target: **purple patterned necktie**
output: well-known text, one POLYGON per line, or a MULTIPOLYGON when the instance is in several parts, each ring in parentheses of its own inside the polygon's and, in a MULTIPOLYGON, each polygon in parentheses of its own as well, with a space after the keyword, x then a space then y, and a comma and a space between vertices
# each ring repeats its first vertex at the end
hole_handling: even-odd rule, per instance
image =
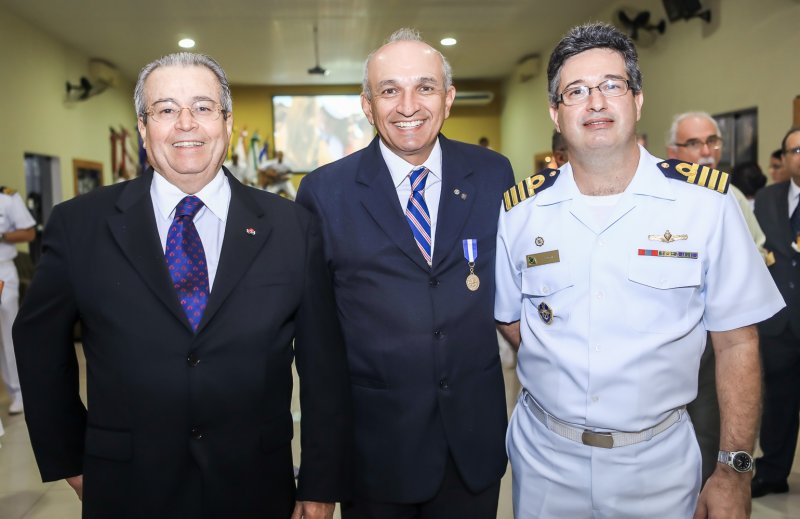
POLYGON ((167 264, 172 281, 186 315, 195 332, 200 322, 207 303, 209 291, 209 284, 205 253, 198 233, 193 221, 194 217, 203 206, 203 202, 195 196, 186 196, 177 205, 174 219, 168 232, 165 254, 167 264))

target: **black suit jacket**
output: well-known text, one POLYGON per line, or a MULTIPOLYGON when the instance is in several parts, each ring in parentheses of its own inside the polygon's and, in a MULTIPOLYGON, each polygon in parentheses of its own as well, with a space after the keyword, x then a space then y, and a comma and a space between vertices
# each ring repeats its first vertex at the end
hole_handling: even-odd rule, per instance
POLYGON ((241 185, 226 171, 232 194, 220 260, 206 310, 196 334, 192 331, 170 282, 149 193, 153 171, 140 178, 77 197, 56 207, 45 230, 43 255, 14 326, 14 340, 32 444, 44 481, 84 474, 84 518, 228 518, 287 517, 295 501, 290 444, 294 428, 290 411, 293 356, 300 375, 302 414, 302 462, 297 498, 333 502, 348 496, 347 450, 352 440, 349 390, 345 354, 316 221, 307 211, 276 196, 241 185), (79 398, 77 364, 72 338, 74 323, 80 320, 87 367, 88 414, 79 398))
POLYGON ((787 306, 769 319, 759 324, 759 332, 766 336, 778 336, 789 326, 796 337, 800 337, 800 255, 792 249, 791 244, 795 239, 791 226, 788 210, 789 180, 768 186, 760 190, 756 196, 754 213, 766 237, 765 248, 774 254, 775 263, 768 268, 787 306))
POLYGON ((504 438, 507 423, 503 381, 493 315, 496 232, 503 191, 514 183, 509 160, 494 152, 441 137, 443 179, 434 247, 432 268, 427 265, 415 242, 379 148, 377 137, 369 147, 309 174, 300 185, 297 202, 319 215, 323 230, 325 258, 333 273, 335 294, 347 348, 354 402, 356 497, 373 501, 406 503, 421 502, 434 496, 440 485, 449 450, 466 484, 474 491, 481 491, 499 480, 506 469, 504 438), (480 277, 480 288, 472 293, 464 283, 470 271, 461 246, 464 239, 478 239, 478 256, 474 271, 480 277))

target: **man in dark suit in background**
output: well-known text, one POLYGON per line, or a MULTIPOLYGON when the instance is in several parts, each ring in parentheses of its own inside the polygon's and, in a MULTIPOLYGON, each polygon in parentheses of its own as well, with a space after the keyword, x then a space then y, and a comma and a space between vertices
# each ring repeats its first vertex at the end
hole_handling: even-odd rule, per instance
POLYGON ((751 485, 752 497, 756 498, 767 494, 788 492, 787 479, 790 473, 796 449, 800 417, 800 318, 800 127, 795 127, 788 132, 782 141, 783 167, 789 175, 789 180, 765 187, 757 193, 755 201, 755 215, 766 236, 767 265, 786 303, 786 307, 771 318, 759 324, 765 389, 764 403, 759 443, 764 454, 756 460, 756 473, 751 485))
POLYGON ((168 55, 144 67, 134 92, 138 123, 152 169, 140 178, 83 195, 55 207, 45 233, 43 255, 13 330, 31 439, 43 481, 66 479, 83 500, 83 517, 104 519, 181 518, 331 518, 335 501, 348 496, 347 452, 351 442, 350 403, 345 354, 329 277, 322 257, 321 238, 314 217, 297 205, 241 184, 222 166, 232 130, 232 103, 227 80, 219 64, 205 55, 184 53, 168 55), (296 492, 290 444, 293 428, 290 408, 293 356, 300 375, 302 415, 302 463, 296 492), (78 395, 78 366, 72 339, 73 324, 80 321, 87 366, 88 413, 78 395))
POLYGON ((501 479, 507 464, 504 446, 506 408, 493 314, 496 225, 503 191, 514 183, 509 161, 491 150, 446 139, 439 133, 455 98, 450 68, 444 57, 410 29, 401 29, 367 58, 362 96, 363 111, 380 134, 368 147, 307 175, 300 186, 297 202, 319 215, 323 228, 325 258, 334 275, 334 289, 347 347, 355 415, 355 499, 343 505, 343 518, 495 518, 501 479))

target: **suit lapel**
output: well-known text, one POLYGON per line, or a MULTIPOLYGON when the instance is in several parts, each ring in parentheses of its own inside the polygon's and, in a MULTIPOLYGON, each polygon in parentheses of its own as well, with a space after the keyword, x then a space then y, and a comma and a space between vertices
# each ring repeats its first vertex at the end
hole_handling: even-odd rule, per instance
POLYGON ((775 191, 779 195, 773 206, 775 212, 774 217, 779 235, 781 238, 778 244, 780 248, 784 250, 786 254, 791 255, 793 252, 790 245, 794 240, 793 232, 790 219, 788 202, 789 184, 790 180, 775 191))
POLYGON ((152 169, 139 178, 133 180, 128 183, 117 201, 117 207, 120 212, 108 218, 108 224, 112 235, 125 256, 144 281, 146 285, 169 310, 191 330, 189 323, 174 291, 165 260, 156 225, 153 206, 150 195, 150 190, 153 174, 152 169))
POLYGON ((426 271, 430 270, 413 238, 408 222, 403 211, 399 206, 397 192, 392 182, 391 175, 382 157, 378 143, 377 136, 366 151, 356 174, 356 189, 355 194, 375 222, 403 253, 409 257, 417 266, 426 271))
POLYGON ((247 191, 247 188, 240 183, 226 170, 226 174, 231 188, 231 198, 220 257, 215 279, 203 317, 196 333, 200 333, 217 312, 244 275, 266 242, 272 230, 272 224, 264 218, 264 212, 247 191))
MULTIPOLYGON (((478 238, 474 236, 460 236, 471 211, 475 198, 478 194, 470 178, 473 172, 471 165, 464 163, 459 154, 455 152, 453 144, 442 135, 438 135, 442 151, 442 186, 438 211, 438 216, 433 255, 433 270, 434 274, 442 268, 447 259, 451 257, 450 252, 456 247, 461 251, 461 239, 478 238)), ((482 244, 478 243, 479 255, 482 244)), ((462 257, 459 252, 457 258, 462 257)))

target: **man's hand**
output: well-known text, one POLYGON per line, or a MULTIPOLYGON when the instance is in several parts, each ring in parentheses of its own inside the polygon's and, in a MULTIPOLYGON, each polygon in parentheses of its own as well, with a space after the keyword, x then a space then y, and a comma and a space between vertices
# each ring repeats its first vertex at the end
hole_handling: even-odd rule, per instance
POLYGON ((750 517, 751 511, 751 492, 750 488, 752 475, 750 472, 744 473, 738 473, 728 466, 719 465, 708 480, 699 497, 694 519, 745 519, 750 517))
POLYGON ((79 499, 82 501, 83 487, 83 476, 81 475, 67 478, 65 480, 72 488, 76 493, 79 499))
POLYGON ((332 519, 335 508, 335 503, 326 503, 307 501, 297 501, 294 511, 290 519, 332 519))

